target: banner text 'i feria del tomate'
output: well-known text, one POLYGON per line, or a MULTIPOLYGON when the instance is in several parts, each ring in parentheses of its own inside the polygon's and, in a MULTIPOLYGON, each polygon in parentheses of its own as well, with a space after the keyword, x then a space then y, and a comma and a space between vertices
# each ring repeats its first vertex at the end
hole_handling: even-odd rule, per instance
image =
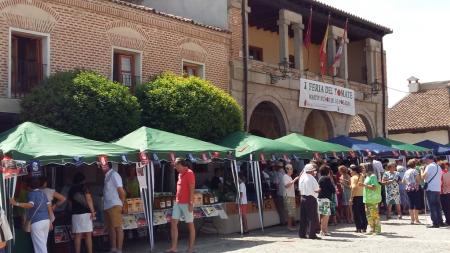
POLYGON ((350 115, 355 115, 355 93, 353 90, 334 85, 312 80, 304 79, 300 79, 300 91, 299 106, 302 107, 321 110, 337 112, 350 115))

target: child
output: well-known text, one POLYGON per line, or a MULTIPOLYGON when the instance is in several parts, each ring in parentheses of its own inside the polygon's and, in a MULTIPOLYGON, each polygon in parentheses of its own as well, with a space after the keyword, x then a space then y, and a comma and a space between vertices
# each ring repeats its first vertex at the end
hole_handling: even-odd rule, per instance
POLYGON ((381 186, 378 181, 373 168, 371 164, 365 164, 366 176, 365 182, 364 180, 363 201, 366 206, 366 214, 368 222, 372 230, 366 234, 381 234, 381 226, 379 213, 378 206, 382 199, 381 192, 381 186))
POLYGON ((247 203, 248 205, 247 198, 247 194, 245 182, 245 177, 243 173, 241 171, 239 174, 239 182, 240 198, 239 200, 241 213, 242 217, 243 233, 244 235, 250 233, 248 232, 247 213, 247 203))

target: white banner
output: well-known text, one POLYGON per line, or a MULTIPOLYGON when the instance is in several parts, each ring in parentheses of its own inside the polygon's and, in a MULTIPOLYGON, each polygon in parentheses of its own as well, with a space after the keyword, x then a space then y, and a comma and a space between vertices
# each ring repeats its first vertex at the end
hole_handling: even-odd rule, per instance
POLYGON ((312 80, 304 79, 300 79, 300 89, 299 106, 302 107, 315 109, 328 111, 332 111, 351 115, 355 115, 355 93, 353 90, 334 85, 312 80))

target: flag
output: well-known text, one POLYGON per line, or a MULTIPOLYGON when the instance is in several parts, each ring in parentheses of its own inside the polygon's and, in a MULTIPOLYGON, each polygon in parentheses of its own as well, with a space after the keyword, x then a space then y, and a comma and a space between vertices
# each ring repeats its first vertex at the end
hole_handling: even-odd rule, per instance
POLYGON ((328 22, 324 37, 320 48, 320 62, 321 74, 324 75, 327 73, 327 46, 329 27, 329 22, 328 22))
POLYGON ((307 28, 304 40, 304 47, 308 50, 311 43, 311 35, 312 29, 311 31, 312 21, 312 8, 310 8, 310 15, 308 21, 307 28))
POLYGON ((339 68, 340 66, 340 62, 342 57, 344 45, 345 45, 345 41, 347 36, 348 23, 348 19, 347 19, 345 24, 343 36, 344 37, 340 38, 339 46, 334 58, 333 63, 331 67, 331 70, 332 72, 334 68, 339 68))

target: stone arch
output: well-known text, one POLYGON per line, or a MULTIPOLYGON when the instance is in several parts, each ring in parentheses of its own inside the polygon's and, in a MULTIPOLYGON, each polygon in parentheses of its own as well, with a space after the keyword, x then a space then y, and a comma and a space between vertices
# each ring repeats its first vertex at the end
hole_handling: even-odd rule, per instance
POLYGON ((41 1, 23 0, 7 0, 9 1, 0 2, 0 10, 1 16, 3 16, 7 24, 11 27, 34 31, 45 33, 51 33, 55 25, 59 19, 59 14, 46 4, 41 1))
POLYGON ((349 136, 354 137, 358 137, 367 138, 367 140, 371 139, 375 137, 374 132, 373 125, 370 120, 370 117, 367 116, 362 113, 359 113, 353 117, 349 120, 348 129, 347 127, 349 136))
POLYGON ((111 44, 117 46, 125 48, 138 49, 143 50, 145 46, 145 43, 148 38, 144 30, 138 26, 134 24, 128 22, 122 21, 114 21, 116 22, 111 22, 107 24, 105 28, 111 44))
POLYGON ((249 112, 248 122, 249 126, 248 128, 249 132, 261 136, 274 139, 286 135, 288 127, 287 119, 286 114, 281 103, 274 97, 270 96, 261 96, 252 103, 249 112))
POLYGON ((329 113, 325 111, 317 110, 311 110, 305 119, 304 123, 305 122, 303 134, 306 136, 321 140, 326 140, 334 137, 334 128, 333 119, 329 113))

